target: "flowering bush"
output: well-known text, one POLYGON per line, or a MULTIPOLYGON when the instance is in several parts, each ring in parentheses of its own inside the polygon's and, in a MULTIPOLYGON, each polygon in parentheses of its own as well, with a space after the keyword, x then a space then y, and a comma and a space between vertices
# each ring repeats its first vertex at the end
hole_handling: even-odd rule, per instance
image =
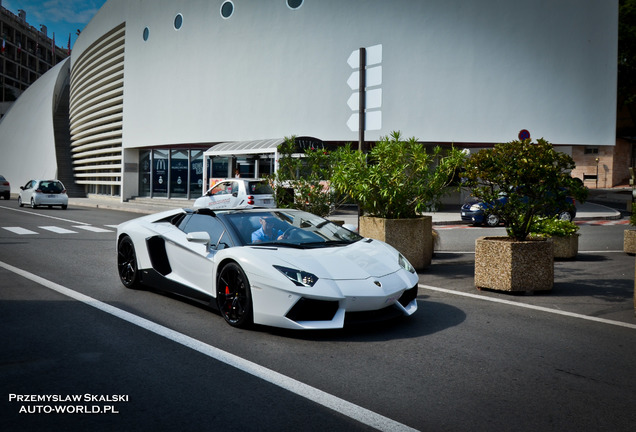
POLYGON ((557 217, 547 218, 537 218, 533 223, 530 229, 530 235, 542 237, 564 237, 576 234, 579 229, 577 225, 570 221, 561 220, 557 217))

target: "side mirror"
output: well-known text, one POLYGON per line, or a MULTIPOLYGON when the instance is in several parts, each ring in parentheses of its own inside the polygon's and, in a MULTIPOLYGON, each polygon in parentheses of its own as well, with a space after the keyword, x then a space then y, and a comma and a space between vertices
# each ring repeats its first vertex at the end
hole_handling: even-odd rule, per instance
POLYGON ((206 246, 206 250, 209 249, 210 243, 210 237, 209 233, 205 232, 193 232, 187 234, 186 238, 188 242, 203 244, 206 246))
POLYGON ((24 190, 24 186, 20 186, 20 189, 23 190, 24 190))

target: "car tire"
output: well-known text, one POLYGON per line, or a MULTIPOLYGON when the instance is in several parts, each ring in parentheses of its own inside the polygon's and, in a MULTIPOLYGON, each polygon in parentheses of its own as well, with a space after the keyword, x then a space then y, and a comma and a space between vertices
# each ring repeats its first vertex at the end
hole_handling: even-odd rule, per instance
POLYGON ((558 218, 561 220, 565 221, 569 221, 571 222, 574 218, 572 214, 568 211, 564 211, 560 213, 559 212, 558 218))
POLYGON ((18 203, 19 207, 23 207, 23 203, 21 197, 22 196, 18 196, 18 203))
POLYGON ((118 243, 117 252, 117 258, 118 272, 120 280, 125 287, 132 289, 136 289, 141 285, 140 282, 139 272, 136 254, 133 242, 131 238, 125 235, 118 243))
POLYGON ((36 209, 37 207, 37 205, 35 203, 33 198, 32 197, 30 202, 31 208, 36 209))
POLYGON ((494 214, 490 214, 486 217, 485 221, 486 225, 490 227, 495 227, 499 226, 500 222, 500 219, 498 215, 494 214))
POLYGON ((218 274, 216 300, 218 309, 225 320, 231 327, 244 328, 249 327, 253 322, 253 314, 250 284, 242 268, 236 262, 231 262, 223 266, 218 274))
POLYGON ((64 210, 68 209, 67 208, 67 205, 63 205, 60 207, 64 210))

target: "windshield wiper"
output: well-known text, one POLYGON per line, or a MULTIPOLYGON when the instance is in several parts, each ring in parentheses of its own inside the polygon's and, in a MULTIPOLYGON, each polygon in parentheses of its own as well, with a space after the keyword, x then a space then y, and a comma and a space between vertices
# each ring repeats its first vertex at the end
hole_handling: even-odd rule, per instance
POLYGON ((271 242, 266 242, 252 243, 247 246, 262 246, 273 247, 271 246, 280 247, 284 247, 297 248, 302 249, 304 245, 300 244, 282 242, 275 241, 271 242))

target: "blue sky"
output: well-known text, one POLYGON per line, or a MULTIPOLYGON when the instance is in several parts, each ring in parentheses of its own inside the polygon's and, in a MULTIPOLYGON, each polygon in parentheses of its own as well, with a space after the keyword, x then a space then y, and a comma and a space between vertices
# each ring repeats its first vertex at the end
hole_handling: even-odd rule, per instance
POLYGON ((39 30, 41 24, 46 25, 48 38, 52 38, 55 32, 55 40, 57 47, 66 48, 68 44, 69 34, 71 35, 71 48, 77 38, 76 31, 78 29, 82 30, 100 8, 107 0, 1 0, 2 6, 17 15, 20 8, 26 12, 26 21, 30 25, 39 30))

